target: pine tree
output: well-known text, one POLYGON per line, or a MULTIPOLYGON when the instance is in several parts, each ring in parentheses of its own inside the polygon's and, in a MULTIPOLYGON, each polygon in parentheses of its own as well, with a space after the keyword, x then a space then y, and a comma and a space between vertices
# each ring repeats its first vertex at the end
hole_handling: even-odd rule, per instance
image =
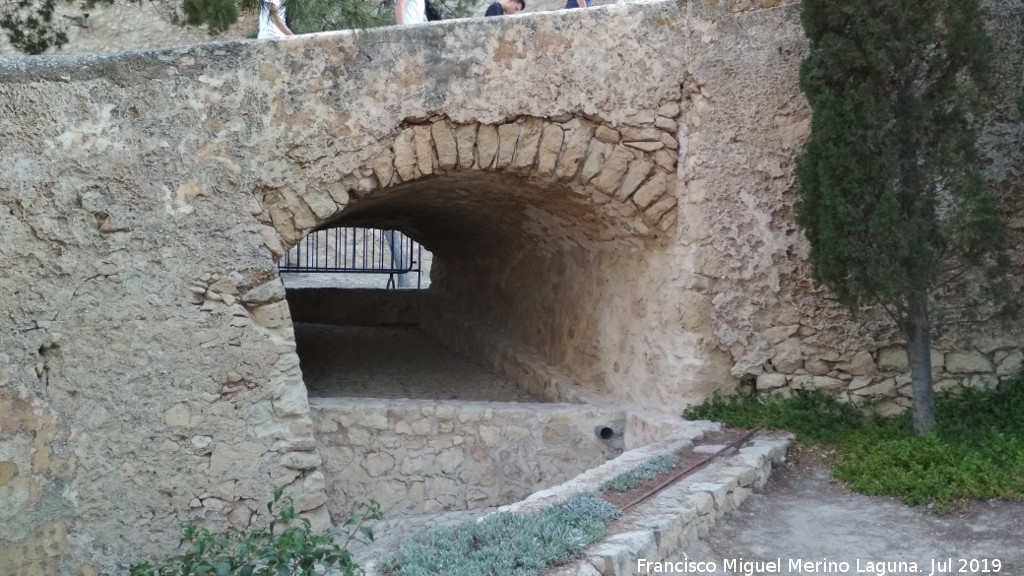
POLYGON ((979 0, 802 0, 802 22, 811 47, 800 68, 800 83, 813 111, 812 132, 797 162, 798 194, 795 217, 811 244, 810 258, 815 279, 832 290, 842 304, 854 312, 869 304, 881 305, 899 327, 906 341, 912 380, 914 430, 920 436, 935 424, 930 354, 932 329, 940 323, 969 321, 996 311, 1005 311, 1006 231, 995 199, 983 180, 976 143, 989 80, 993 44, 986 32, 979 0))

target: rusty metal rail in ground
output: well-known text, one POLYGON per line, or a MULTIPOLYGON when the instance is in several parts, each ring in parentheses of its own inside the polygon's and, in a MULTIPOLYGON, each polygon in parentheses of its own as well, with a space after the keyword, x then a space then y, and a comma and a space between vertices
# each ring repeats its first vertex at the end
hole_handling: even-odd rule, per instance
POLYGON ((747 442, 751 438, 761 430, 761 428, 756 428, 748 432, 741 437, 728 443, 721 449, 709 455, 699 462, 681 470, 657 485, 647 492, 621 508, 623 513, 651 497, 683 478, 701 469, 706 466, 717 457, 728 451, 736 448, 747 442))

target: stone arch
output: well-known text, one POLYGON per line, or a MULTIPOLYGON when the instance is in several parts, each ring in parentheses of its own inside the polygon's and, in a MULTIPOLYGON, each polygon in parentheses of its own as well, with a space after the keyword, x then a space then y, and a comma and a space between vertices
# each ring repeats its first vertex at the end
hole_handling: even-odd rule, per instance
MULTIPOLYGON (((678 157, 677 126, 678 104, 670 102, 649 113, 635 115, 630 122, 614 126, 594 116, 565 115, 554 118, 520 116, 499 124, 459 123, 444 115, 403 121, 390 136, 378 143, 383 150, 338 180, 259 190, 266 210, 262 217, 267 247, 277 259, 311 230, 328 225, 350 225, 401 229, 434 252, 440 298, 459 301, 469 317, 440 313, 427 320, 436 338, 512 378, 532 392, 553 400, 599 398, 589 393, 614 385, 589 364, 607 343, 572 344, 572 340, 600 339, 580 334, 596 330, 600 320, 585 319, 589 312, 630 288, 619 279, 610 280, 602 267, 618 270, 635 265, 636 252, 665 244, 676 223, 675 169, 678 157), (585 283, 588 297, 576 298, 571 292, 585 283), (496 310, 499 300, 513 312, 496 310), (536 289, 545 291, 545 296, 524 294, 536 289), (534 274, 537 281, 522 278, 534 274)), ((273 323, 288 312, 279 310, 271 314, 273 323)))
POLYGON ((577 206, 584 204, 599 207, 605 224, 619 237, 651 238, 671 229, 676 220, 675 171, 678 158, 675 117, 679 114, 679 105, 669 101, 655 113, 635 115, 633 122, 616 127, 593 116, 584 117, 568 114, 553 118, 522 116, 497 124, 456 122, 443 115, 403 121, 391 136, 378 143, 384 151, 337 180, 261 191, 266 210, 264 238, 276 259, 312 229, 350 213, 357 212, 395 191, 409 188, 411 184, 466 173, 501 174, 550 188, 572 199, 577 206))

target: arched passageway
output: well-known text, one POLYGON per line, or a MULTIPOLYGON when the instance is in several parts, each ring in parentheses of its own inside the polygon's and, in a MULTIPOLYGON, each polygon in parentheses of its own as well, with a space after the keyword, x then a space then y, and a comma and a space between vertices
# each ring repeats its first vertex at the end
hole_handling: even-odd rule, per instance
MULTIPOLYGON (((272 220, 285 246, 299 240, 306 229, 342 226, 398 230, 419 242, 433 254, 430 288, 424 293, 329 290, 289 290, 289 303, 296 326, 296 336, 312 395, 350 394, 339 390, 329 393, 320 372, 341 370, 314 365, 313 356, 322 357, 344 347, 351 369, 355 359, 380 365, 379 374, 421 356, 436 362, 450 349, 487 370, 469 379, 461 395, 450 386, 437 391, 437 397, 453 396, 476 399, 516 399, 579 400, 589 395, 603 396, 614 377, 603 359, 618 348, 616 328, 601 311, 629 305, 637 281, 653 255, 664 249, 675 220, 675 200, 670 187, 676 156, 665 129, 639 126, 617 130, 583 118, 543 119, 526 117, 498 125, 456 125, 444 118, 406 126, 396 137, 391 148, 366 166, 373 178, 348 190, 333 212, 315 209, 317 191, 264 191, 272 220), (347 325, 414 325, 438 342, 413 347, 417 354, 387 356, 369 340, 410 337, 404 333, 328 329, 340 341, 328 346, 326 328, 307 327, 306 323, 328 323, 347 325), (480 398, 480 387, 491 386, 498 397, 480 398), (379 357, 371 361, 366 345, 379 357), (509 383, 522 390, 501 389, 509 383)), ((354 395, 392 395, 364 382, 352 388, 354 395)), ((427 364, 409 367, 409 374, 431 372, 427 364)), ((331 360, 342 362, 338 351, 331 360)))

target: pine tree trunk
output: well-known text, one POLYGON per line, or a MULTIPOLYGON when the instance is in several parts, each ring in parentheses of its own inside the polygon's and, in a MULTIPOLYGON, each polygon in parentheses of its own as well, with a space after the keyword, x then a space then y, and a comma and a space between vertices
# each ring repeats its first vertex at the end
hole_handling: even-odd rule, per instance
POLYGON ((914 296, 911 302, 907 320, 903 324, 903 329, 906 340, 911 374, 913 398, 912 403, 914 433, 919 436, 926 434, 934 425, 935 418, 931 360, 930 325, 927 294, 922 293, 914 296))

